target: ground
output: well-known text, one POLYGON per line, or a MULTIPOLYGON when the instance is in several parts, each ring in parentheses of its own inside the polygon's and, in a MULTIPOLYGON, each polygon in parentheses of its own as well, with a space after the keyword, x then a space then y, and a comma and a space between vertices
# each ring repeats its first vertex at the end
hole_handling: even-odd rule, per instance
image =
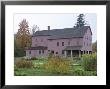
MULTIPOLYGON (((82 65, 81 64, 81 60, 76 60, 78 59, 71 61, 73 62, 71 66, 72 68, 70 71, 69 69, 70 73, 68 74, 60 74, 50 73, 45 70, 42 66, 43 64, 47 62, 47 60, 45 59, 40 59, 36 60, 30 60, 34 63, 34 67, 32 68, 16 68, 15 66, 14 71, 14 75, 17 76, 61 76, 59 75, 63 76, 67 75, 65 76, 96 76, 97 74, 97 72, 95 71, 85 71, 82 65)), ((21 59, 19 58, 15 58, 15 61, 21 59)))

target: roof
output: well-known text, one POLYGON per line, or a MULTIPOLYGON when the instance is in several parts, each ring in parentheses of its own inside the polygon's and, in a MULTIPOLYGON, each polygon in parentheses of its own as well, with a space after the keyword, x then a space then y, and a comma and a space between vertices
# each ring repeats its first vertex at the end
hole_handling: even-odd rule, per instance
MULTIPOLYGON (((66 38, 79 37, 83 37, 85 33, 88 29, 88 27, 91 31, 90 27, 91 26, 84 26, 80 28, 70 28, 58 29, 46 30, 38 31, 37 30, 33 36, 49 36, 48 40, 49 38, 50 40, 53 39, 66 38)), ((93 32, 91 32, 91 33, 92 33, 93 32)))
POLYGON ((31 47, 25 49, 27 50, 46 50, 48 48, 44 46, 38 46, 36 47, 31 47))
POLYGON ((68 46, 63 50, 81 50, 82 46, 68 46))

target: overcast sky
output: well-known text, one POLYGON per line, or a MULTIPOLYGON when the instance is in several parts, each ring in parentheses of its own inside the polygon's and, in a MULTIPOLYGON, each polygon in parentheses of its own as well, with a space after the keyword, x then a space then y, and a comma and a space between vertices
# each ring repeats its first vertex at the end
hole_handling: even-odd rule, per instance
MULTIPOLYGON (((32 14, 28 13, 30 14, 14 14, 14 33, 16 33, 18 31, 19 27, 19 23, 24 19, 26 19, 28 22, 30 30, 32 29, 33 25, 37 25, 40 29, 41 30, 47 30, 47 26, 50 26, 50 29, 54 29, 67 28, 72 28, 75 24, 77 20, 77 16, 81 13, 76 13, 78 14, 73 13, 67 14, 68 13, 62 14, 57 13, 55 14, 47 14, 49 13, 45 14, 38 14, 34 13, 36 14, 32 14)), ((93 34, 92 38, 92 42, 95 42, 97 39, 97 15, 94 13, 84 13, 86 22, 91 28, 93 34)))

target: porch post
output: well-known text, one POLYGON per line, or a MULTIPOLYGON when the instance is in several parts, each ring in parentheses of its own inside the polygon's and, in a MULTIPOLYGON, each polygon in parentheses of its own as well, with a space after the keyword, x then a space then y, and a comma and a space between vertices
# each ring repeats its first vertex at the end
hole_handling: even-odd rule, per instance
POLYGON ((72 50, 71 51, 71 57, 73 57, 72 50))
POLYGON ((81 53, 79 49, 79 58, 81 55, 81 53))
POLYGON ((67 55, 67 53, 65 49, 64 54, 65 52, 65 58, 67 55))

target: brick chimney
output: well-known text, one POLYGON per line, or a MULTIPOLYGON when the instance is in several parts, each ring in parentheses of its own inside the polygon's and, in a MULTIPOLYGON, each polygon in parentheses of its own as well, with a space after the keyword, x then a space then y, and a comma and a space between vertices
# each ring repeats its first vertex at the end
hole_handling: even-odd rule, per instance
POLYGON ((50 26, 48 26, 48 30, 50 30, 50 26))

